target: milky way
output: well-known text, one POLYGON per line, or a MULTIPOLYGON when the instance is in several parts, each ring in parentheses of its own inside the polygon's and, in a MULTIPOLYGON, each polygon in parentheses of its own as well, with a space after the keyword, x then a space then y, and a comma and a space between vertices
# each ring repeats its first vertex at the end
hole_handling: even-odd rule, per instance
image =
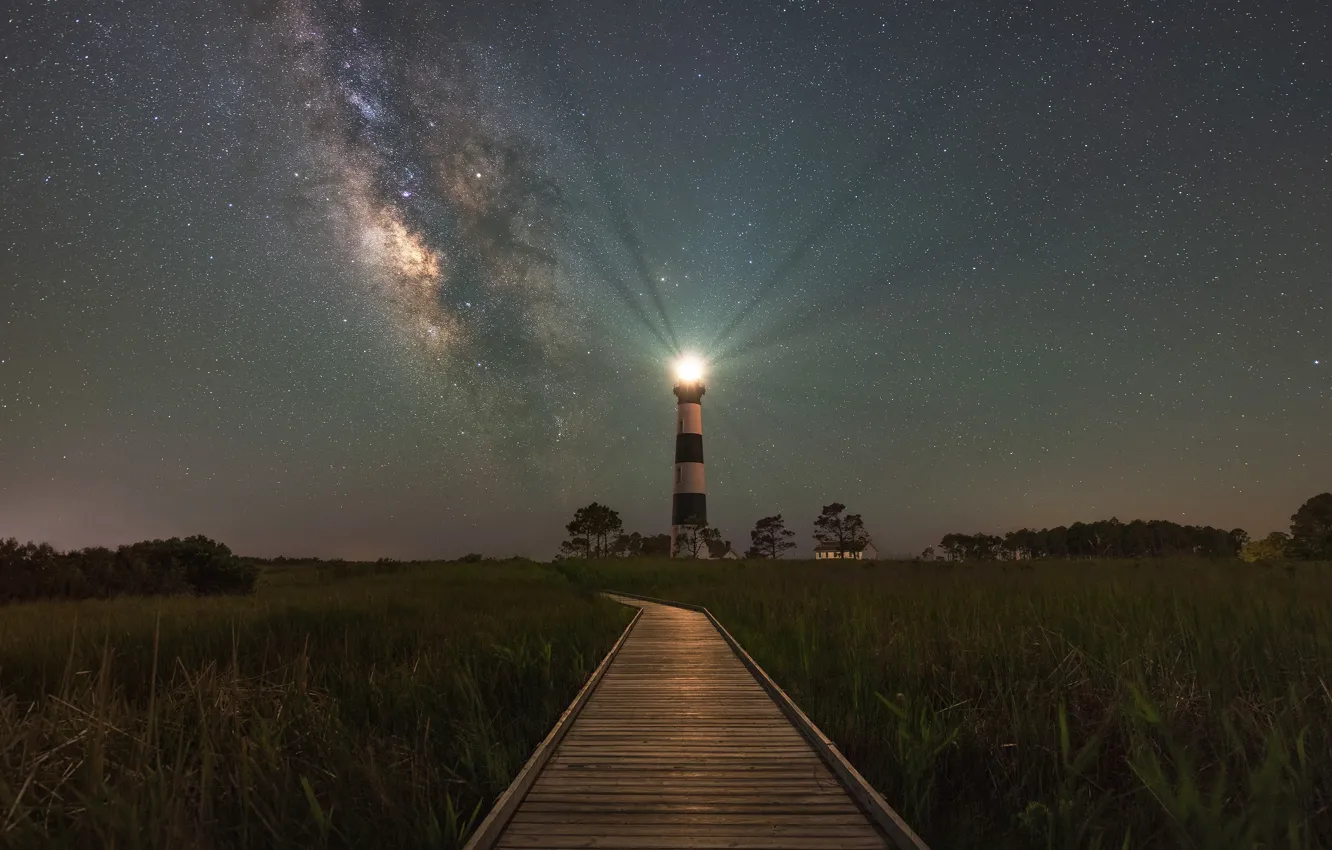
POLYGON ((300 0, 281 0, 255 13, 250 31, 251 60, 268 74, 273 91, 285 96, 306 135, 296 143, 313 165, 301 188, 302 209, 324 228, 345 261, 362 268, 368 296, 390 314, 403 339, 448 370, 453 364, 495 359, 546 362, 567 326, 556 288, 558 239, 566 209, 559 189, 548 173, 541 142, 530 134, 511 92, 504 92, 508 70, 481 50, 450 40, 442 22, 422 14, 404 40, 398 22, 370 12, 359 3, 324 4, 300 0), (380 29, 395 28, 394 43, 385 46, 380 29))

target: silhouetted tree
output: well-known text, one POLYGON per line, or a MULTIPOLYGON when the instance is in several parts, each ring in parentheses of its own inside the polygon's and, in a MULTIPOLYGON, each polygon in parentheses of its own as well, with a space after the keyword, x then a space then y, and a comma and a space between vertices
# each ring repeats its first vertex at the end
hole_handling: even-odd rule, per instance
POLYGON ((751 546, 745 554, 746 558, 759 558, 776 559, 781 558, 783 554, 797 545, 789 539, 795 537, 794 533, 785 527, 782 514, 766 517, 757 521, 751 533, 751 546))
POLYGON ((633 532, 628 534, 619 534, 611 545, 610 554, 621 557, 637 557, 670 556, 670 538, 668 534, 650 535, 643 535, 638 532, 633 532))
POLYGON ((677 529, 674 556, 678 558, 698 558, 703 551, 710 551, 712 547, 721 541, 720 531, 696 520, 688 520, 677 529))
POLYGON ((1238 528, 1234 528, 1228 534, 1229 543, 1236 553, 1241 551, 1245 545, 1250 542, 1250 536, 1244 529, 1238 528))
POLYGON ((633 557, 641 555, 645 538, 638 532, 633 532, 629 534, 620 533, 616 538, 611 547, 611 554, 620 557, 633 557))
POLYGON ((60 553, 48 544, 20 544, 14 539, 0 540, 0 603, 45 598, 103 598, 125 595, 192 594, 207 595, 252 593, 257 580, 258 566, 234 556, 226 546, 202 536, 148 541, 122 546, 115 550, 99 547, 60 553))
POLYGON ((871 541, 859 514, 844 514, 846 506, 840 503, 834 503, 823 507, 819 516, 814 521, 815 528, 814 537, 819 544, 832 548, 839 552, 861 552, 871 541))
POLYGON ((1076 522, 1069 526, 1035 531, 1025 528, 1005 534, 1003 538, 982 534, 948 534, 940 541, 939 550, 948 558, 956 560, 978 560, 1044 558, 1127 558, 1174 555, 1198 555, 1210 557, 1235 557, 1248 536, 1242 529, 1225 530, 1211 527, 1181 526, 1172 522, 1135 520, 1126 524, 1116 518, 1090 523, 1076 522))
POLYGON ((613 544, 622 529, 623 524, 617 512, 607 507, 595 502, 576 511, 573 520, 565 527, 571 538, 560 545, 561 553, 573 557, 596 558, 606 557, 612 554, 613 544))
POLYGON ((968 535, 964 534, 948 534, 941 539, 939 548, 949 560, 961 561, 965 560, 982 561, 991 561, 999 559, 1005 552, 1003 539, 996 536, 983 534, 968 535))
POLYGON ((669 557, 671 553, 670 534, 662 534, 644 536, 640 555, 646 557, 669 557))
MULTIPOLYGON (((560 556, 568 558, 591 558, 591 547, 590 538, 570 531, 571 537, 560 544, 560 556)), ((573 525, 571 522, 567 528, 573 525)))
POLYGON ((1332 560, 1332 493, 1323 493, 1311 498, 1304 503, 1291 518, 1291 529, 1289 551, 1295 557, 1318 560, 1332 560))
POLYGON ((732 552, 732 542, 728 540, 722 540, 719 530, 715 537, 710 537, 706 542, 707 549, 710 557, 716 559, 723 559, 728 553, 732 552))

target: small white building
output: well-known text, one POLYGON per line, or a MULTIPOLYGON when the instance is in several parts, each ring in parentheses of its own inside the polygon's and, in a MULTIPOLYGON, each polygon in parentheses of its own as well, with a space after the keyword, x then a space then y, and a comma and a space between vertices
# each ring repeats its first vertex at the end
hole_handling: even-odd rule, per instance
POLYGON ((842 550, 835 546, 821 545, 815 549, 815 559, 821 560, 827 559, 877 560, 877 551, 872 543, 867 543, 863 550, 855 551, 842 550))

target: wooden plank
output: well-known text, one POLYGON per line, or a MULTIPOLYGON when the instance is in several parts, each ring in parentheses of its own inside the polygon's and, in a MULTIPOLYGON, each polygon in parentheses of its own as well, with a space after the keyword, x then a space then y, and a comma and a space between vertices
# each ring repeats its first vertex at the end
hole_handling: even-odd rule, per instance
MULTIPOLYGON (((733 826, 741 827, 753 825, 794 826, 810 825, 814 827, 866 826, 866 820, 862 812, 855 811, 847 813, 828 812, 814 813, 769 812, 762 814, 663 812, 636 815, 632 824, 648 828, 676 825, 698 825, 721 829, 733 826)), ((535 828, 543 826, 626 826, 621 815, 617 813, 582 812, 578 813, 530 811, 523 808, 510 821, 511 825, 529 825, 535 828)))
POLYGON ((695 840, 707 839, 729 841, 765 840, 809 843, 818 839, 868 843, 869 847, 883 848, 883 837, 868 823, 849 826, 832 826, 824 824, 769 826, 754 824, 742 826, 712 824, 638 825, 622 825, 609 828, 599 825, 591 829, 582 825, 561 824, 511 825, 505 832, 500 846, 521 846, 526 842, 573 844, 600 839, 613 839, 628 842, 695 840))
POLYGON ((614 848, 621 850, 828 850, 865 850, 884 847, 882 836, 875 836, 863 839, 799 837, 782 838, 765 836, 747 837, 708 837, 664 835, 656 838, 622 838, 614 836, 565 837, 562 841, 556 838, 546 839, 531 835, 530 843, 524 842, 522 835, 502 843, 497 847, 530 850, 568 850, 572 848, 614 848))
POLYGON ((506 833, 501 840, 500 847, 543 847, 547 850, 554 850, 558 847, 616 847, 620 850, 674 850, 684 846, 693 849, 724 850, 728 847, 739 850, 817 850, 869 850, 883 846, 883 836, 873 833, 866 835, 832 835, 823 838, 805 835, 783 838, 778 835, 750 835, 746 837, 727 837, 723 835, 677 835, 668 833, 659 835, 510 835, 506 833))
POLYGON ((706 813, 691 813, 687 811, 662 811, 652 814, 638 814, 632 825, 627 825, 619 813, 600 813, 596 811, 531 811, 521 810, 509 822, 510 827, 532 828, 576 826, 579 830, 589 826, 602 827, 633 827, 644 829, 659 829, 666 826, 704 826, 717 830, 738 829, 749 826, 809 826, 815 829, 824 825, 833 829, 844 826, 867 827, 866 820, 860 810, 849 813, 808 813, 794 814, 787 811, 770 811, 764 814, 706 813))
MULTIPOLYGON (((653 815, 690 813, 701 814, 769 814, 790 813, 797 811, 790 804, 746 800, 703 802, 701 797, 694 796, 685 801, 610 801, 599 803, 593 797, 580 797, 581 802, 571 802, 566 799, 526 800, 521 807, 522 811, 569 813, 612 813, 618 815, 622 822, 630 822, 642 815, 653 815)), ((859 815, 864 820, 864 813, 849 799, 844 802, 808 803, 800 807, 798 811, 812 815, 835 814, 859 815)))

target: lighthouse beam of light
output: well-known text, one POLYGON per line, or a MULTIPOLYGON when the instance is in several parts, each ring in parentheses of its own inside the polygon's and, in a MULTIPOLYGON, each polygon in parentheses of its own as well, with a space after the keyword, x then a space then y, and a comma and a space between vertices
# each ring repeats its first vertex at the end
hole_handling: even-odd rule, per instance
POLYGON ((603 150, 585 123, 584 132, 587 148, 594 165, 593 172, 594 180, 608 209, 612 234, 629 253, 639 280, 645 288, 655 308, 661 323, 660 335, 664 332, 673 353, 679 353, 681 349, 657 282, 649 267, 644 246, 630 215, 622 183, 612 172, 603 150))
MULTIPOLYGON (((761 284, 755 293, 713 339, 710 349, 718 360, 750 349, 748 341, 737 345, 728 345, 735 333, 773 293, 778 288, 785 283, 811 252, 822 243, 832 229, 849 211, 858 206, 871 187, 865 186, 884 172, 894 154, 908 154, 909 150, 903 146, 911 137, 910 131, 901 129, 915 125, 926 110, 947 99, 960 87, 964 89, 963 78, 967 76, 959 66, 946 70, 931 96, 901 109, 893 128, 881 128, 879 132, 883 140, 874 146, 872 154, 849 188, 838 197, 761 284)), ((804 324, 801 318, 795 324, 804 324)))
POLYGON ((887 160, 890 149, 886 143, 877 146, 874 154, 857 175, 850 187, 844 191, 778 265, 771 275, 761 283, 757 291, 724 327, 712 342, 711 349, 717 352, 725 351, 724 347, 735 332, 778 287, 785 283, 813 249, 822 243, 834 226, 847 213, 859 204, 865 191, 865 183, 872 180, 887 160))

